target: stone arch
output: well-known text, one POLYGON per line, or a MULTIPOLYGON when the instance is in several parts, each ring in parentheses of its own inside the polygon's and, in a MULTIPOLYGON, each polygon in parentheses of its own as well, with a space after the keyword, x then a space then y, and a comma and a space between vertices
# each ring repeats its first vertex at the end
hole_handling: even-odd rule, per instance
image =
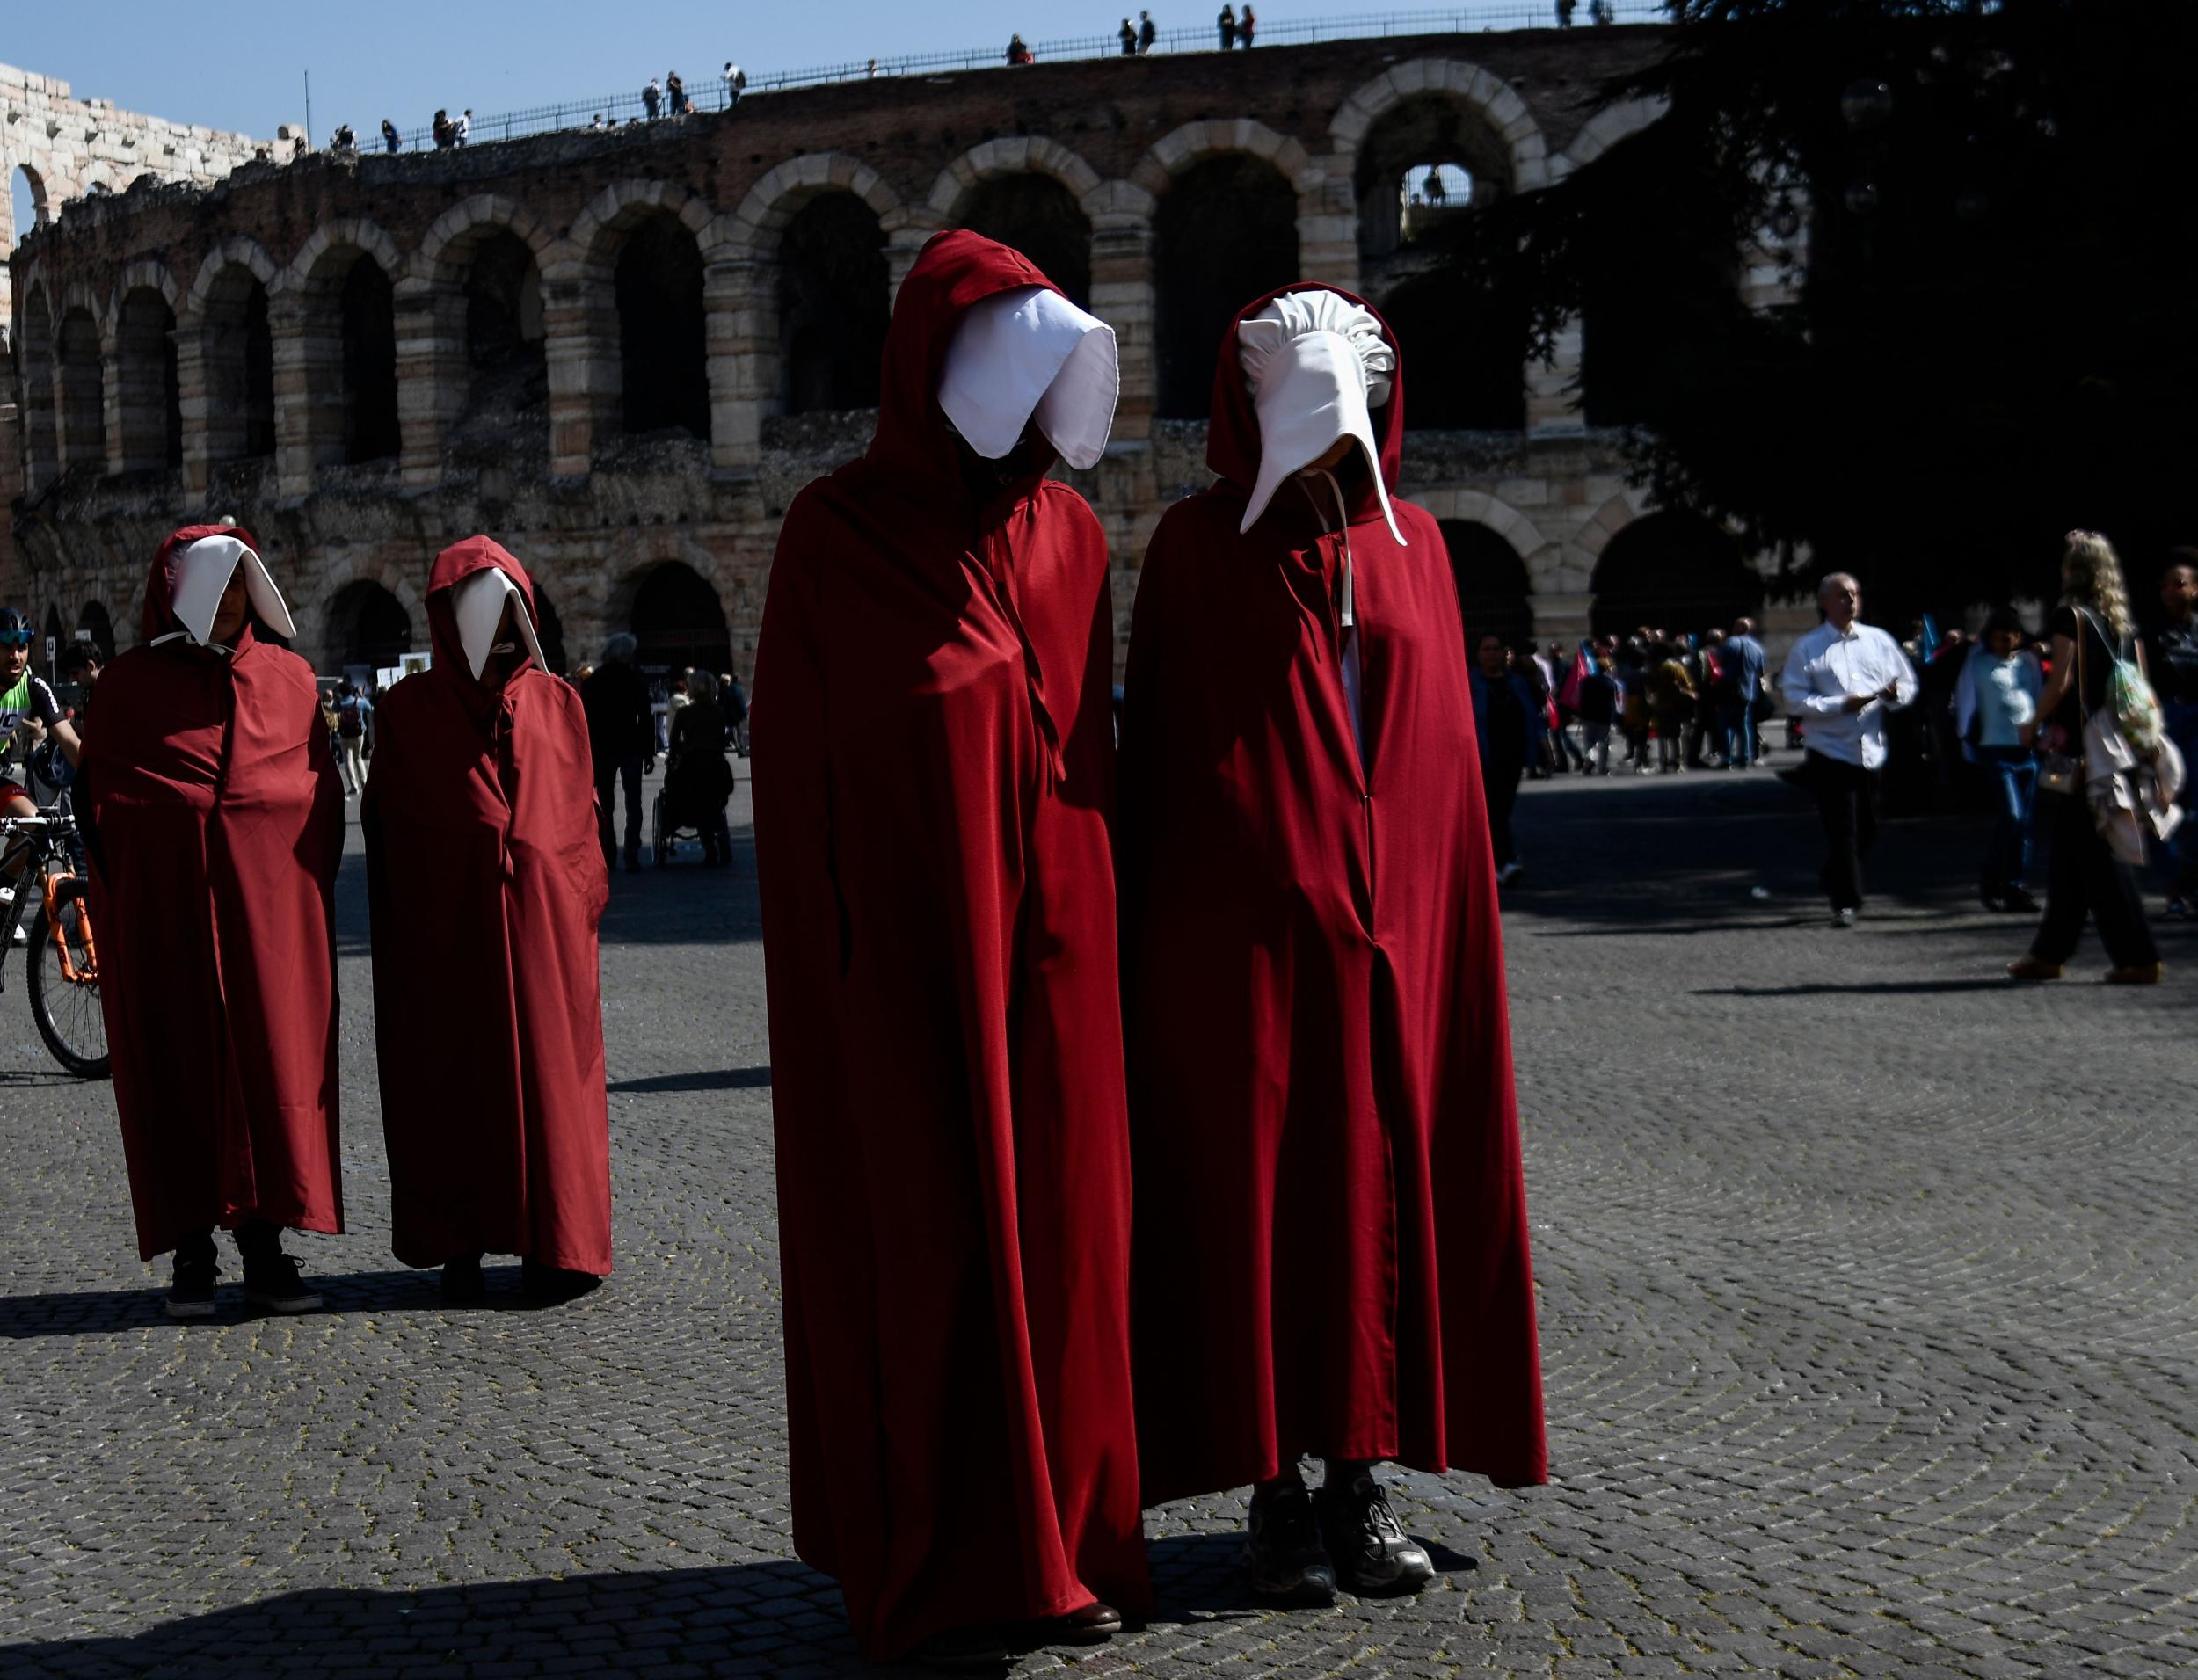
POLYGON ((1095 170, 1077 153, 1055 141, 1035 135, 989 140, 965 151, 940 174, 928 196, 928 207, 942 226, 969 226, 986 233, 1015 244, 1078 304, 1089 307, 1095 222, 1088 202, 1103 184, 1095 170), (1023 203, 992 202, 1022 192, 1023 203), (1072 226, 1059 213, 1067 208, 1081 226, 1072 226), (1045 228, 1048 217, 1061 225, 1045 228), (1028 224, 1029 234, 1013 224, 1028 224))
POLYGON ((622 578, 614 593, 614 622, 634 634, 638 644, 637 662, 645 666, 679 667, 690 665, 717 672, 731 668, 730 623, 724 607, 724 595, 711 571, 700 569, 681 557, 659 556, 643 561, 622 578))
POLYGON ((1439 520, 1450 563, 1468 651, 1476 648, 1481 636, 1492 632, 1513 642, 1532 636, 1534 582, 1529 565, 1512 537, 1481 520, 1453 518, 1439 520))
POLYGON ((170 310, 181 316, 184 295, 167 264, 156 258, 142 258, 126 265, 119 279, 111 303, 113 316, 119 321, 121 302, 132 289, 147 288, 157 292, 170 310))
POLYGON ((1669 113, 1669 102, 1658 97, 1643 97, 1605 106, 1585 123, 1563 152, 1550 158, 1548 171, 1552 183, 1593 161, 1620 141, 1648 127, 1669 113))
POLYGON ((324 223, 311 233, 272 290, 283 300, 279 355, 293 376, 283 382, 301 403, 302 425, 286 423, 284 483, 293 493, 309 488, 313 469, 395 457, 401 443, 397 398, 395 286, 404 263, 393 240, 373 222, 351 216, 324 223))
POLYGON ((69 286, 53 340, 56 376, 57 436, 62 469, 87 467, 104 472, 106 463, 106 401, 105 353, 100 311, 95 296, 80 282, 69 286))
POLYGON ((1645 622, 1661 629, 1691 631, 1727 624, 1739 615, 1761 611, 1765 578, 1748 561, 1733 535, 1703 516, 1681 509, 1642 512, 1601 533, 1592 579, 1591 627, 1597 634, 1623 634, 1645 622))
POLYGON ((721 236, 706 201, 673 181, 625 181, 604 188, 584 209, 543 268, 546 317, 551 322, 550 360, 582 363, 578 388, 551 397, 555 471, 584 471, 598 441, 633 428, 630 421, 639 417, 650 430, 663 418, 707 440, 712 432, 714 360, 708 335, 708 266, 721 236), (653 280, 675 309, 675 317, 647 319, 649 359, 661 358, 679 383, 661 418, 652 405, 660 390, 636 388, 630 404, 628 370, 642 345, 630 344, 621 321, 622 267, 629 314, 644 307, 634 294, 653 280), (683 272, 675 278, 651 274, 649 265, 622 263, 637 236, 661 247, 658 258, 677 256, 683 272), (644 394, 651 402, 634 412, 644 394))
POLYGON ((785 226, 810 198, 823 191, 848 191, 875 212, 889 236, 914 229, 916 222, 909 208, 877 170, 844 153, 819 152, 804 154, 776 165, 753 185, 730 217, 721 217, 711 228, 706 251, 726 260, 767 260, 774 257, 785 226))
POLYGON ((159 470, 181 465, 183 437, 176 307, 181 294, 171 274, 157 261, 142 260, 127 265, 119 280, 112 308, 113 381, 110 462, 118 471, 159 470))
POLYGON ((91 317, 98 333, 100 347, 103 352, 109 347, 108 334, 111 325, 110 308, 87 281, 79 280, 69 281, 62 289, 59 302, 58 316, 64 317, 71 312, 81 311, 91 317))
POLYGON ((1248 149, 1222 149, 1189 158, 1166 180, 1153 218, 1154 338, 1157 375, 1155 411, 1163 418, 1197 418, 1207 416, 1217 357, 1234 315, 1251 299, 1293 282, 1304 273, 1300 188, 1276 160, 1248 149))
POLYGON ((40 265, 33 264, 20 291, 24 309, 13 336, 22 399, 23 466, 25 494, 36 496, 57 476, 60 468, 55 408, 55 352, 58 324, 48 285, 40 265))
POLYGON ((177 330, 186 481, 203 488, 208 469, 226 462, 271 456, 275 447, 274 374, 270 294, 280 272, 256 240, 231 235, 207 252, 186 294, 177 330))
POLYGON ((449 207, 429 227, 412 258, 411 276, 437 287, 461 285, 466 249, 486 234, 499 229, 512 234, 528 245, 537 263, 547 266, 557 242, 551 230, 526 204, 500 194, 475 194, 449 207))
POLYGON ((1546 545, 1541 531, 1518 509, 1492 494, 1472 489, 1452 487, 1414 491, 1413 500, 1439 521, 1469 522, 1486 526, 1502 536, 1522 562, 1531 561, 1546 545))
POLYGON ((1277 170, 1299 195, 1301 215, 1317 214, 1325 174, 1301 143, 1248 118, 1191 122, 1180 127, 1151 145, 1128 178, 1157 200, 1166 193, 1174 178, 1205 159, 1240 153, 1260 158, 1277 170))
POLYGON ((316 595, 303 611, 298 612, 300 648, 312 650, 323 669, 332 674, 341 671, 352 639, 359 629, 354 616, 366 603, 385 600, 403 613, 413 647, 425 645, 428 623, 418 568, 407 567, 381 556, 331 558, 316 595))
POLYGON ((111 659, 117 649, 113 618, 104 601, 95 598, 86 601, 80 609, 76 626, 79 639, 84 639, 83 633, 88 632, 90 640, 103 662, 111 659))
POLYGON ((430 484, 439 479, 440 449, 474 413, 494 411, 501 425, 512 412, 539 433, 549 426, 549 272, 558 264, 570 272, 575 262, 548 224, 522 201, 502 194, 481 193, 448 207, 429 226, 398 289, 398 309, 407 322, 399 377, 405 389, 404 473, 408 483, 430 484))
POLYGON ((1354 91, 1337 109, 1328 127, 1333 149, 1339 157, 1353 160, 1377 120, 1408 100, 1430 95, 1452 100, 1472 108, 1503 141, 1509 153, 1511 191, 1525 192, 1549 184, 1549 151, 1545 136, 1522 96, 1495 73, 1464 60, 1422 56, 1394 66, 1354 91))

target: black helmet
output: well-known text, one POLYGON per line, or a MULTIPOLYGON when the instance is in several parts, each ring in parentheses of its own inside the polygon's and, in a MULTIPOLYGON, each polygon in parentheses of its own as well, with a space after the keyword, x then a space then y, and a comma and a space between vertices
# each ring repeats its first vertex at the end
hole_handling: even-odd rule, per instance
POLYGON ((33 627, 25 615, 13 607, 0 607, 0 645, 30 646, 33 638, 33 627))

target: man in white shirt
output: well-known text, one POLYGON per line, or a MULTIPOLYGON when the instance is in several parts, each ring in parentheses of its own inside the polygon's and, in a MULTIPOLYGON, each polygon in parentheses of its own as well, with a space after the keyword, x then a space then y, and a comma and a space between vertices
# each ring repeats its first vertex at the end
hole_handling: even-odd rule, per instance
POLYGON ((1829 855, 1821 876, 1838 927, 1853 927, 1862 903, 1860 868, 1876 837, 1872 776, 1887 760, 1885 721, 1889 710, 1912 704, 1918 688, 1913 669, 1896 641, 1884 631, 1859 622, 1861 588, 1852 574, 1827 575, 1819 588, 1818 602, 1826 622, 1795 643, 1784 668, 1781 685, 1787 706, 1804 721, 1806 769, 1825 831, 1829 855))

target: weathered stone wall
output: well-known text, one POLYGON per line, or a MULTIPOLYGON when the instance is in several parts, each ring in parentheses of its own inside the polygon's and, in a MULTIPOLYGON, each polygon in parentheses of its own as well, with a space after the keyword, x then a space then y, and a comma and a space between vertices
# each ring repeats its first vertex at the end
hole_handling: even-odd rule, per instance
MULTIPOLYGON (((730 620, 736 664, 748 667, 776 525, 798 487, 861 448, 867 416, 782 415, 780 243, 790 220, 819 193, 849 193, 877 215, 892 287, 934 230, 956 224, 980 182, 1027 172, 1062 183, 1089 222, 1091 304, 1120 334, 1124 389, 1113 447, 1082 483, 1109 532, 1124 621, 1143 546, 1168 503, 1205 484, 1203 425, 1157 420, 1155 215, 1179 175, 1203 160, 1245 154, 1272 165, 1295 195, 1300 273, 1350 288, 1359 284, 1358 153, 1388 113, 1417 100, 1454 106, 1476 126, 1508 191, 1540 185, 1656 118, 1650 108, 1594 109, 1594 89, 1656 45, 1653 32, 1629 29, 1394 38, 1223 55, 1081 62, 813 88, 748 98, 736 112, 600 133, 574 132, 448 152, 248 164, 212 186, 152 185, 77 205, 18 252, 19 436, 0 440, 18 501, 17 563, 0 589, 70 627, 97 601, 127 642, 134 633, 147 558, 162 534, 189 516, 232 514, 255 530, 299 617, 302 650, 328 664, 331 603, 361 578, 386 586, 425 633, 418 593, 438 548, 476 529, 497 533, 535 570, 577 658, 624 623, 643 577, 665 561, 684 562, 714 586, 730 620), (702 257, 710 441, 623 436, 616 263, 636 227, 671 216, 702 257), (466 422, 468 285, 484 238, 521 241, 538 271, 547 411, 496 433, 466 422), (331 296, 357 263, 377 265, 394 288, 398 455, 346 467, 331 296), (232 375, 240 297, 263 294, 273 363, 273 457, 230 463, 245 426, 232 375), (173 313, 181 464, 153 459, 153 381, 129 350, 164 307, 173 313)), ((1589 432, 1577 408, 1578 332, 1561 336, 1554 367, 1524 367, 1525 428, 1505 435, 1414 434, 1406 491, 1439 515, 1487 525, 1524 563, 1539 631, 1564 636, 1585 627, 1596 557, 1641 508, 1612 437, 1589 432)))

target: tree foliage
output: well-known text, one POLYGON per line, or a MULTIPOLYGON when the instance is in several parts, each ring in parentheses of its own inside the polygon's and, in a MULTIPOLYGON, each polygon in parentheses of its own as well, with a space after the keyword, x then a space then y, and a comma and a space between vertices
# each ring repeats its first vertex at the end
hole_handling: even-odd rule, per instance
POLYGON ((1878 615, 2052 593, 2062 533, 2085 525, 2114 536, 2142 594, 2168 545, 2198 541, 2198 514, 2183 486, 2198 458, 2198 309, 2190 295, 2194 128, 2185 97, 2198 38, 2193 9, 2118 0, 2011 0, 1991 9, 1919 0, 1682 0, 1658 62, 1603 91, 1605 100, 1661 98, 1670 113, 1550 188, 1517 197, 1482 217, 1457 260, 1485 287, 1528 300, 1540 339, 1584 309, 1589 410, 1618 404, 1637 425, 1635 466, 1659 500, 1730 522, 1751 543, 1784 552, 1796 584, 1836 566, 1864 577, 1878 615), (1732 253, 1761 252, 1777 223, 1799 223, 1793 302, 1761 311, 1745 306, 1732 253))

